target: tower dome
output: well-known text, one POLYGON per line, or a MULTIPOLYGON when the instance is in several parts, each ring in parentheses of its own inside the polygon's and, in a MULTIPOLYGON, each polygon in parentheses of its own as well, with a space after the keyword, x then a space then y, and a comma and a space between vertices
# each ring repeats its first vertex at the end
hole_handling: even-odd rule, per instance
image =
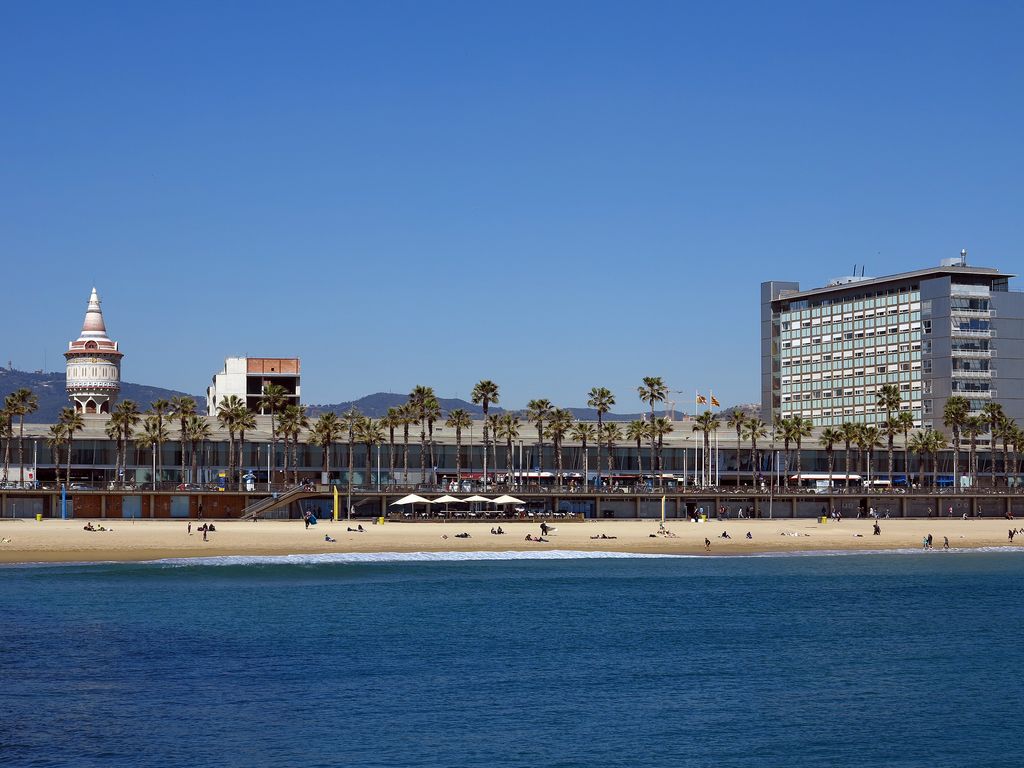
POLYGON ((66 373, 66 386, 69 397, 76 411, 87 414, 109 413, 118 395, 120 387, 120 363, 122 356, 117 343, 108 337, 101 309, 99 296, 94 286, 89 300, 81 332, 77 340, 70 342, 65 357, 67 362, 66 373))

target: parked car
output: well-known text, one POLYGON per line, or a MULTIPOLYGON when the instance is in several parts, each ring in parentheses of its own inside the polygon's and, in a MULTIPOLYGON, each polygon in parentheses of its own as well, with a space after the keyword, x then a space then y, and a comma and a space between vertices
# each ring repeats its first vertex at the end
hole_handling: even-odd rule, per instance
POLYGON ((86 483, 78 482, 70 483, 69 490, 77 490, 81 491, 94 490, 96 489, 94 487, 86 483))

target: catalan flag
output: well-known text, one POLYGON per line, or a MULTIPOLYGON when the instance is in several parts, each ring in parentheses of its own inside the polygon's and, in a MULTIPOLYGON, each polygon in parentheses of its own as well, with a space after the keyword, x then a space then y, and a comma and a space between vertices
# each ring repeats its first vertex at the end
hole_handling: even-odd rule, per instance
POLYGON ((715 398, 713 394, 711 395, 710 396, 710 401, 712 406, 715 407, 721 407, 719 401, 715 398))

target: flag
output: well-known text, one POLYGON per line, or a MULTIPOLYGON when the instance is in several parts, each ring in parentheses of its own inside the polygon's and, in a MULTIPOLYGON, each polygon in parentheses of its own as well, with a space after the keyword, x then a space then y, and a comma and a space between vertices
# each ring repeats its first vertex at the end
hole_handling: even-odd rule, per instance
POLYGON ((720 403, 711 393, 710 397, 710 401, 712 406, 715 407, 720 407, 720 403))
POLYGON ((337 486, 334 486, 333 491, 333 519, 336 523, 339 518, 339 498, 337 486))
POLYGON ((707 399, 703 395, 697 394, 696 399, 697 404, 700 405, 707 405, 707 399))

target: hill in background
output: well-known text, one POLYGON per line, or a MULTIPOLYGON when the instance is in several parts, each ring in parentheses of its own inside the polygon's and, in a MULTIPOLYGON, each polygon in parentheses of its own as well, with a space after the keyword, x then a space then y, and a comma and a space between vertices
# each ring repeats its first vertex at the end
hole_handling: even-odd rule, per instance
MULTIPOLYGON (((69 405, 66 389, 65 376, 64 372, 27 372, 10 369, 0 369, 0 401, 13 391, 23 387, 32 390, 37 396, 39 403, 39 409, 25 420, 34 423, 55 423, 61 409, 69 405)), ((169 399, 176 396, 192 396, 197 402, 197 412, 205 413, 206 399, 182 392, 152 386, 121 382, 120 399, 129 399, 135 401, 141 410, 147 410, 152 402, 159 399, 169 399)))

